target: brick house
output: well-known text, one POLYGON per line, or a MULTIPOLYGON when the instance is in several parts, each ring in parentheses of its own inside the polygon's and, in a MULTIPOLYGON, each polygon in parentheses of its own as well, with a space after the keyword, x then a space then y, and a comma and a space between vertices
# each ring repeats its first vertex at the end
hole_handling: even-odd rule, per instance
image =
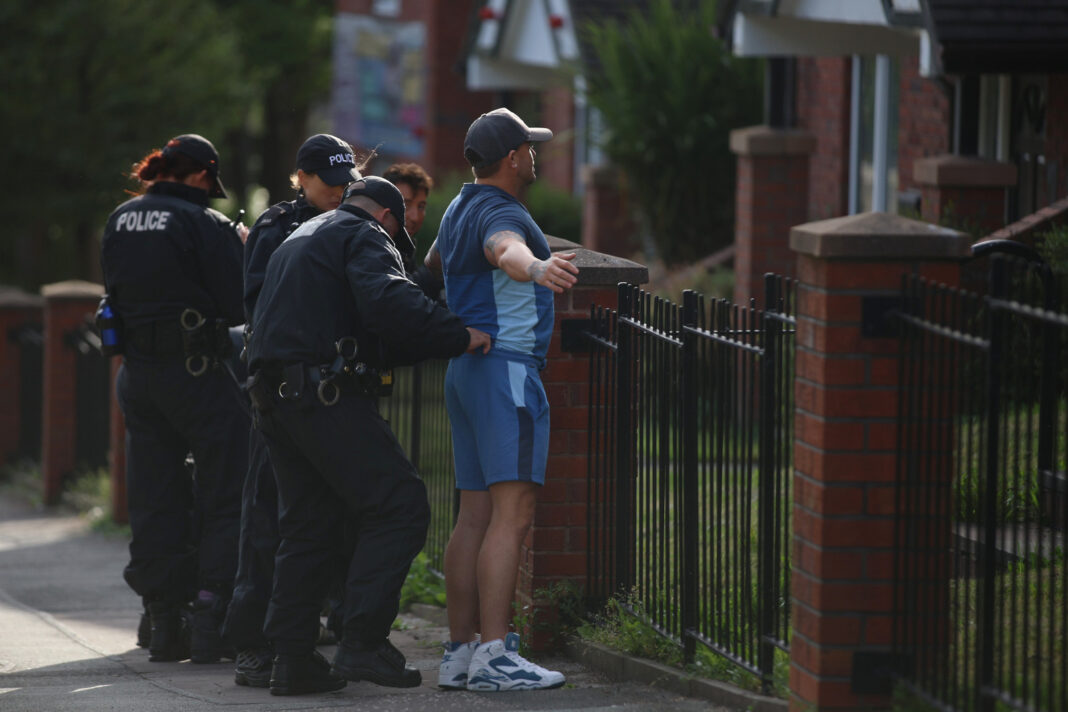
POLYGON ((1025 3, 1002 0, 730 0, 721 4, 720 32, 737 55, 768 57, 767 126, 738 131, 731 143, 739 158, 739 214, 736 230, 738 299, 749 298, 758 275, 787 263, 786 238, 790 225, 873 210, 917 216, 964 230, 978 239, 1009 225, 1001 235, 1025 240, 1052 216, 1068 208, 1057 201, 1068 194, 1068 1, 1025 3), (792 190, 782 190, 780 176, 787 176, 792 190))
POLYGON ((583 235, 565 236, 590 248, 614 254, 628 251, 613 240, 630 230, 615 187, 613 174, 597 167, 603 160, 592 139, 598 122, 583 100, 583 78, 573 72, 583 58, 589 61, 592 52, 576 28, 591 20, 620 19, 632 8, 645 6, 644 0, 451 0, 447 3, 430 0, 336 0, 332 112, 333 132, 366 149, 378 146, 381 166, 396 160, 418 161, 435 175, 469 171, 461 153, 464 134, 471 121, 485 111, 504 104, 532 123, 553 129, 556 138, 542 148, 538 159, 540 180, 584 198, 583 235))

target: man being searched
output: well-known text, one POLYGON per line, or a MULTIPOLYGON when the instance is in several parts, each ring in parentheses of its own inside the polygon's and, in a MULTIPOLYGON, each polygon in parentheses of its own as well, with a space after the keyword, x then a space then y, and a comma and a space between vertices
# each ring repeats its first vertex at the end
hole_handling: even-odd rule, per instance
MULTIPOLYGON (((126 426, 127 495, 132 536, 125 580, 145 602, 151 621, 150 661, 214 662, 231 655, 217 631, 232 590, 236 567, 242 481, 247 468, 246 449, 234 445, 247 438, 250 420, 236 381, 224 366, 233 349, 227 327, 241 323, 241 239, 232 221, 208 207, 209 197, 226 197, 219 176, 219 156, 210 141, 193 133, 172 138, 163 149, 151 152, 135 165, 132 176, 144 186, 143 194, 123 203, 110 215, 103 235, 101 261, 112 316, 109 331, 114 329, 117 314, 125 352, 115 388, 126 426), (186 624, 188 604, 193 601, 191 637, 186 624), (195 476, 185 465, 189 451, 195 460, 195 476), (194 513, 200 520, 199 535, 194 533, 194 513)), ((106 340, 116 346, 113 333, 106 340)))
MULTIPOLYGON (((274 476, 263 439, 254 427, 249 432, 249 467, 242 494, 241 527, 238 572, 223 631, 226 638, 237 650, 235 680, 236 684, 257 687, 269 687, 273 655, 263 634, 263 627, 272 587, 275 555, 278 545, 278 499, 274 476)), ((361 175, 353 148, 344 140, 328 134, 315 134, 303 143, 296 155, 296 170, 290 177, 290 183, 297 192, 296 199, 275 204, 261 214, 252 227, 245 244, 244 265, 244 308, 247 337, 263 283, 269 258, 288 235, 308 219, 339 207, 346 186, 361 175)))
POLYGON ((463 151, 473 170, 475 183, 465 184, 446 210, 435 242, 426 259, 428 266, 442 264, 448 303, 461 319, 493 336, 493 348, 488 354, 468 353, 451 360, 445 379, 446 403, 451 423, 457 488, 461 490, 459 515, 445 552, 445 577, 450 637, 439 670, 439 687, 486 691, 556 688, 564 684, 564 675, 535 665, 519 655, 519 635, 508 631, 521 545, 533 521, 538 487, 544 483, 549 434, 548 402, 538 371, 543 368, 554 321, 553 297, 576 284, 578 269, 571 262, 575 253, 551 255, 545 236, 518 197, 535 179, 535 145, 553 137, 549 129, 528 127, 518 116, 504 108, 483 115, 470 124, 463 151))
POLYGON ((491 346, 487 333, 465 327, 459 318, 424 295, 405 275, 396 241, 410 240, 404 228, 405 207, 398 189, 382 178, 367 177, 350 184, 338 209, 307 220, 282 243, 271 258, 256 306, 249 348, 250 393, 275 472, 278 489, 280 542, 275 563, 275 580, 264 631, 276 654, 270 684, 272 694, 289 695, 340 689, 348 679, 404 688, 421 684, 421 675, 387 639, 398 610, 400 590, 411 563, 424 544, 430 514, 426 489, 376 405, 382 382, 378 372, 430 358, 445 358, 491 346), (343 516, 358 523, 356 545, 348 565, 343 636, 332 666, 315 650, 320 605, 330 579, 338 527, 337 502, 343 506, 343 516))

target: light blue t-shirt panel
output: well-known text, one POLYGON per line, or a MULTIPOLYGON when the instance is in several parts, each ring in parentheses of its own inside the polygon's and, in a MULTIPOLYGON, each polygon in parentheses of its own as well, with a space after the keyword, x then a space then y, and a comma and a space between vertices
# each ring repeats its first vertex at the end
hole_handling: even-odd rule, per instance
POLYGON ((439 231, 438 244, 444 267, 446 294, 450 308, 462 318, 467 325, 484 330, 494 338, 494 348, 544 358, 550 341, 553 322, 553 302, 551 290, 531 282, 518 282, 509 278, 503 271, 493 267, 485 258, 484 243, 487 238, 502 231, 514 232, 522 236, 536 258, 545 259, 551 254, 545 237, 524 206, 507 193, 492 186, 466 184, 447 210, 439 231))

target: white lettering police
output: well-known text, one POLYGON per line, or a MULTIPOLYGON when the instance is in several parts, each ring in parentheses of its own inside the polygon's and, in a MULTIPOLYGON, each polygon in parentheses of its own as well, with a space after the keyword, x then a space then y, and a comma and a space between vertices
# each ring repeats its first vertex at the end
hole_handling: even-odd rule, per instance
POLYGON ((161 231, 165 230, 168 220, 171 215, 170 211, 149 210, 147 211, 132 211, 121 214, 118 218, 115 231, 161 231))
POLYGON ((355 164, 354 155, 350 153, 346 154, 339 154, 330 155, 329 160, 330 166, 340 164, 344 165, 355 164))

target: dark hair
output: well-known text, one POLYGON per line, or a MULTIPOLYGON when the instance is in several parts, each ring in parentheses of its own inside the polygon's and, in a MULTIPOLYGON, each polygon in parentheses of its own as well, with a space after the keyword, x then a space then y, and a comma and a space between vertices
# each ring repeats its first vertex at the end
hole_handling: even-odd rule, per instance
MULTIPOLYGON (((149 153, 132 166, 130 178, 139 181, 143 187, 163 176, 181 181, 190 174, 198 172, 208 168, 185 154, 174 151, 166 152, 160 148, 149 153)), ((176 144, 173 140, 169 143, 176 144)))
POLYGON ((408 184, 415 191, 423 190, 429 193, 433 186, 433 181, 430 175, 420 166, 414 163, 398 163, 390 166, 385 172, 382 177, 394 184, 403 183, 408 184))
POLYGON ((502 158, 497 161, 478 168, 471 168, 476 178, 487 178, 496 174, 499 170, 504 159, 502 158))

